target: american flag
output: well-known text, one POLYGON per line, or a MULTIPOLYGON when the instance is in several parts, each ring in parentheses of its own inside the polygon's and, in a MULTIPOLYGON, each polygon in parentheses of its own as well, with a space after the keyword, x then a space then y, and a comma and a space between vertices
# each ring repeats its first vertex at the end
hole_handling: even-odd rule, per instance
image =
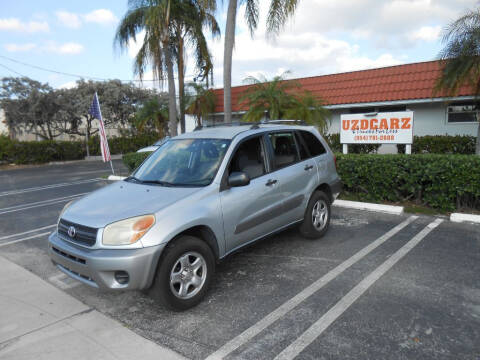
POLYGON ((103 161, 106 162, 110 161, 111 159, 107 138, 105 132, 104 124, 101 113, 100 106, 98 98, 97 93, 95 93, 93 99, 89 112, 93 117, 99 120, 100 126, 100 144, 103 161))

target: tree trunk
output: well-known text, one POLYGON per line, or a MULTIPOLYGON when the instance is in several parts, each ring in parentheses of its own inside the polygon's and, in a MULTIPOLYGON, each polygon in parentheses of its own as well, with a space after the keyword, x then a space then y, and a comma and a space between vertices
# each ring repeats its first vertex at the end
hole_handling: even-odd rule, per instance
POLYGON ((180 119, 181 133, 185 133, 186 129, 185 120, 185 103, 184 80, 185 82, 184 75, 184 41, 183 37, 179 34, 178 41, 178 79, 179 95, 180 115, 180 119))
POLYGON ((236 15, 237 7, 237 0, 229 0, 227 15, 225 35, 224 52, 224 67, 223 71, 224 91, 224 121, 231 124, 232 120, 231 91, 232 59, 235 36, 236 15))
POLYGON ((477 133, 476 146, 475 154, 478 155, 480 155, 480 123, 479 121, 477 133))
POLYGON ((172 138, 177 135, 177 120, 176 101, 175 84, 174 79, 174 75, 171 50, 170 51, 168 42, 164 42, 163 47, 164 45, 165 61, 167 69, 168 84, 169 100, 169 134, 172 138))

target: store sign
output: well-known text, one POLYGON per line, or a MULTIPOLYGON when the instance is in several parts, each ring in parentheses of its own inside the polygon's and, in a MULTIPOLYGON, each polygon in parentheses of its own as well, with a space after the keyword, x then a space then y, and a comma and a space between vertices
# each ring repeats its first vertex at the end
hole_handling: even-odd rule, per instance
POLYGON ((393 112, 362 114, 341 114, 341 123, 340 142, 343 144, 363 144, 367 143, 384 144, 412 144, 413 138, 413 131, 414 115, 412 111, 404 111, 400 112, 393 112))

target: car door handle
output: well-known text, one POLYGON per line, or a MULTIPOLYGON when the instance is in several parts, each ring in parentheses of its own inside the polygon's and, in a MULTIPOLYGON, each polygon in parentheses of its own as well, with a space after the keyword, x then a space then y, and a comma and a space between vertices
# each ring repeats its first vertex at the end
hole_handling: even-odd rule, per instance
POLYGON ((267 186, 271 186, 277 183, 279 181, 274 179, 269 179, 266 183, 265 185, 267 186))
POLYGON ((304 168, 305 171, 309 171, 309 170, 313 169, 314 166, 312 165, 306 165, 304 168))

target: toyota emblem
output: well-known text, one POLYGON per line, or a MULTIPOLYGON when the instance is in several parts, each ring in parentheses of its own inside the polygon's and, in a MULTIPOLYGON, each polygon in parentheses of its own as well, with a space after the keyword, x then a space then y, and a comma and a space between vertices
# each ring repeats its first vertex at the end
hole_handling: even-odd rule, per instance
POLYGON ((74 238, 76 234, 76 230, 74 226, 70 226, 68 229, 68 233, 69 237, 74 238))

